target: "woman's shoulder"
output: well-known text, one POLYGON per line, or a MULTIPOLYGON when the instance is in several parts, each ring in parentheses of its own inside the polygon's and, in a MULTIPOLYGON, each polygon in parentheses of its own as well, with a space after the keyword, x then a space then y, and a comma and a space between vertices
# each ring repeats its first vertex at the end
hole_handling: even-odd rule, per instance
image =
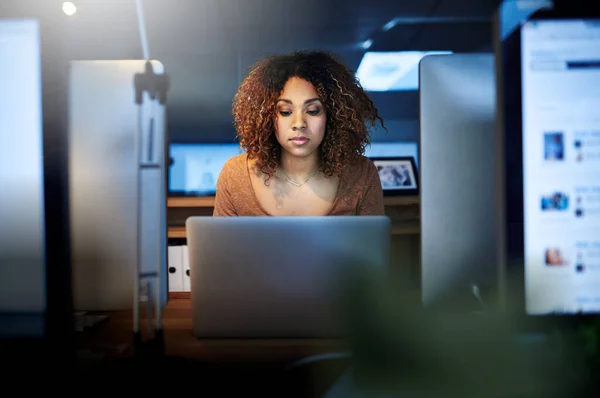
POLYGON ((379 177, 377 169, 375 165, 371 159, 363 155, 361 155, 351 164, 346 167, 342 174, 341 181, 342 186, 352 195, 358 195, 369 186, 374 183, 377 185, 379 177))
POLYGON ((360 155, 347 169, 345 173, 347 177, 352 179, 357 178, 371 174, 373 174, 373 172, 377 172, 377 168, 371 159, 363 155, 360 155))
POLYGON ((228 159, 225 163, 223 167, 223 170, 232 171, 236 172, 246 168, 246 164, 247 154, 245 152, 238 155, 236 155, 228 159))
POLYGON ((219 178, 222 182, 227 182, 229 185, 238 183, 246 174, 246 164, 247 154, 243 152, 242 154, 236 155, 228 159, 224 164, 222 168, 220 173, 219 178))

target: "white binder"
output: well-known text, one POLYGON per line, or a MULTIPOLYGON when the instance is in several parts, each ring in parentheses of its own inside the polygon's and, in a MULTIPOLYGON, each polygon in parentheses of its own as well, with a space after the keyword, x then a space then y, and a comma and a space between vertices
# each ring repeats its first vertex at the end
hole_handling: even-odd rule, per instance
POLYGON ((182 292, 184 289, 183 246, 168 246, 168 292, 182 292))

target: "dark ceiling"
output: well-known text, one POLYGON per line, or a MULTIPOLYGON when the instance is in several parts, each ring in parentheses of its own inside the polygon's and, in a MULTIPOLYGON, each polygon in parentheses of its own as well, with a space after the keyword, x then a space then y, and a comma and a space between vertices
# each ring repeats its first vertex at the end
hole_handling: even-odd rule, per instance
MULTIPOLYGON (((301 49, 324 49, 338 53, 352 69, 356 69, 365 50, 361 45, 366 40, 372 40, 371 50, 380 51, 403 50, 449 50, 460 52, 491 50, 492 16, 500 1, 490 0, 143 0, 150 57, 163 62, 171 77, 172 84, 168 104, 170 134, 180 140, 218 132, 226 137, 232 134, 231 102, 240 81, 253 63, 264 55, 301 49)), ((135 0, 73 0, 79 10, 72 18, 60 13, 61 0, 2 0, 2 4, 24 9, 29 5, 33 17, 43 12, 51 13, 62 33, 60 44, 69 59, 140 59, 142 55, 135 0)), ((416 119, 416 93, 373 93, 373 98, 385 119, 416 119)))

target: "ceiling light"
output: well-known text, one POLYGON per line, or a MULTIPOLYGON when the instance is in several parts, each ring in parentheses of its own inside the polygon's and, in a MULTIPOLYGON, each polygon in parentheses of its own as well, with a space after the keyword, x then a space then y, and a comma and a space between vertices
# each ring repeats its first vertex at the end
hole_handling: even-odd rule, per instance
POLYGON ((397 20, 398 19, 394 18, 384 25, 383 28, 384 31, 388 31, 392 29, 396 26, 397 22, 397 20))
POLYGON ((77 10, 77 9, 74 3, 72 2, 63 2, 62 7, 63 12, 68 16, 71 16, 75 14, 77 10))
POLYGON ((356 73, 358 79, 365 90, 370 91, 395 91, 416 90, 418 87, 418 68, 420 60, 426 55, 435 54, 449 54, 452 52, 446 51, 432 51, 428 52, 414 51, 401 51, 397 52, 366 52, 363 57, 356 73))
POLYGON ((372 46, 373 42, 371 39, 368 39, 361 43, 361 47, 364 49, 368 49, 372 46))

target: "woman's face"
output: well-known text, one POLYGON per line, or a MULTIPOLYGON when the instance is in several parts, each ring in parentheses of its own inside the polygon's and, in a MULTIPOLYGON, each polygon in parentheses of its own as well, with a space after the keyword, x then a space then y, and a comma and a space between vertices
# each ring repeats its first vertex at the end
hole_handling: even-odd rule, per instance
POLYGON ((276 137, 283 150, 295 157, 305 157, 314 153, 323 141, 326 124, 326 114, 324 105, 320 101, 317 91, 311 83, 301 78, 293 77, 286 84, 278 100, 276 122, 276 137))

